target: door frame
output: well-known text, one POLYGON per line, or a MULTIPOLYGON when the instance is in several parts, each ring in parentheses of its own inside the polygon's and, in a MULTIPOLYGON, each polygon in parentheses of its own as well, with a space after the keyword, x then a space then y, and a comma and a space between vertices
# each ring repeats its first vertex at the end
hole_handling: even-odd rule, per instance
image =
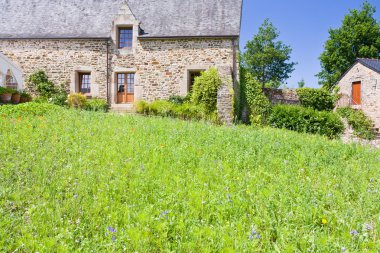
POLYGON ((135 72, 127 71, 123 71, 119 72, 116 72, 115 75, 115 98, 115 103, 118 104, 130 104, 135 102, 135 78, 136 74, 135 72), (124 82, 124 90, 125 102, 119 102, 119 78, 118 78, 121 74, 125 75, 124 82), (133 88, 134 92, 132 93, 128 93, 128 76, 129 74, 133 74, 134 75, 133 82, 133 88), (127 99, 128 96, 133 96, 133 101, 128 102, 127 99))

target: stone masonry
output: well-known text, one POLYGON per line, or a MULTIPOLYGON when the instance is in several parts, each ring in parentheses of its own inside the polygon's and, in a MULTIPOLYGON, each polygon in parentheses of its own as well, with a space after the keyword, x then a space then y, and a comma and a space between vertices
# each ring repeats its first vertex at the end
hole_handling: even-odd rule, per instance
POLYGON ((374 121, 376 129, 380 127, 380 74, 368 68, 360 63, 357 63, 344 75, 337 85, 340 89, 341 98, 338 102, 337 107, 345 107, 349 106, 356 109, 360 109, 370 118, 374 121), (361 81, 361 105, 352 105, 352 83, 361 81))
MULTIPOLYGON (((135 73, 135 100, 142 100, 152 101, 158 99, 166 99, 173 95, 186 95, 188 88, 188 72, 192 70, 205 70, 214 66, 220 69, 225 69, 221 73, 223 79, 227 85, 223 94, 231 94, 232 84, 233 82, 231 72, 233 68, 235 50, 232 43, 232 39, 181 39, 160 39, 136 40, 135 45, 132 52, 127 52, 117 49, 115 44, 112 40, 96 39, 92 40, 88 39, 48 39, 0 40, 0 51, 23 71, 24 79, 36 70, 43 69, 55 84, 65 83, 71 92, 77 92, 76 73, 83 71, 91 72, 91 95, 94 97, 109 98, 111 104, 116 103, 116 73, 131 72, 135 73), (107 93, 107 82, 109 87, 107 93), (107 54, 109 58, 107 63, 107 54)), ((228 95, 219 95, 221 118, 227 122, 232 122, 232 97, 228 95)))

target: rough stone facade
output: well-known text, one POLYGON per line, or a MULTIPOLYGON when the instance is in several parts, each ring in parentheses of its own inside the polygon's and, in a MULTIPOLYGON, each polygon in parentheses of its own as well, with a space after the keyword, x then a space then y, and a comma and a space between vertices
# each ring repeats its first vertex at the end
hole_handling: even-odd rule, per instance
POLYGON ((300 104, 298 95, 296 89, 280 89, 264 88, 263 90, 264 94, 268 97, 272 104, 291 104, 295 105, 300 104))
MULTIPOLYGON (((136 40, 132 51, 118 50, 113 40, 71 39, 59 39, 0 40, 0 52, 2 53, 23 71, 24 79, 36 70, 41 69, 45 71, 49 77, 55 84, 66 83, 69 92, 78 92, 77 72, 91 72, 91 95, 94 97, 109 98, 111 104, 116 104, 116 74, 128 72, 135 73, 135 100, 143 99, 150 101, 158 99, 166 99, 173 95, 186 95, 188 88, 188 76, 190 70, 206 70, 211 67, 215 67, 225 69, 221 72, 222 78, 227 86, 226 90, 231 93, 233 81, 232 74, 234 67, 234 55, 237 51, 232 39, 208 39, 164 39, 136 40)), ((231 122, 233 118, 227 112, 232 105, 232 97, 225 95, 220 95, 220 112, 223 112, 222 118, 226 121, 231 122)))
POLYGON ((340 89, 341 99, 337 102, 337 107, 347 107, 347 106, 362 110, 366 115, 374 121, 376 129, 380 127, 380 75, 379 73, 368 68, 360 63, 356 63, 341 79, 337 85, 340 89), (353 105, 352 100, 352 84, 355 82, 361 82, 361 105, 353 105))

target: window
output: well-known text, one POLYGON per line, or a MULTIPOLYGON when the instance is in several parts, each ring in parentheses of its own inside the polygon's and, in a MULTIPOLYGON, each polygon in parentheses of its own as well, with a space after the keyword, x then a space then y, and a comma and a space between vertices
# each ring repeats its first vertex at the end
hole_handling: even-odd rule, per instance
POLYGON ((18 85, 18 84, 15 78, 10 70, 8 70, 6 74, 6 78, 5 85, 7 88, 16 89, 17 89, 18 85))
POLYGON ((118 38, 119 38, 118 44, 118 48, 120 49, 125 48, 132 48, 133 34, 133 29, 131 28, 119 28, 118 38))
POLYGON ((91 74, 89 73, 78 73, 79 83, 79 92, 85 94, 91 93, 91 74))
POLYGON ((126 74, 124 73, 120 73, 122 74, 117 74, 118 84, 118 92, 125 92, 125 87, 127 87, 126 93, 134 93, 134 78, 135 74, 131 73, 126 74))
POLYGON ((193 88, 196 77, 202 76, 201 75, 202 71, 200 70, 196 70, 198 71, 189 71, 189 79, 188 90, 189 92, 193 90, 191 89, 193 88))

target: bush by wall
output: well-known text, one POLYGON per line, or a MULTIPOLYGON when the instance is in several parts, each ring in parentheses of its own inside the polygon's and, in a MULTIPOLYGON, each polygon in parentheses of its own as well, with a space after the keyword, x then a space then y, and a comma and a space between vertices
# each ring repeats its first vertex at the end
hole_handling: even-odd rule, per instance
POLYGON ((185 120, 203 120, 210 121, 215 123, 219 123, 218 121, 217 112, 209 113, 204 107, 200 105, 196 105, 186 102, 182 104, 174 103, 169 101, 163 100, 158 100, 151 103, 144 101, 138 101, 136 104, 136 112, 140 114, 147 115, 178 118, 185 120))
POLYGON ((109 108, 109 105, 105 99, 95 98, 87 100, 87 101, 85 105, 85 110, 89 111, 104 112, 108 112, 109 108))
POLYGON ((202 72, 201 76, 196 77, 193 88, 192 93, 191 101, 195 104, 203 106, 208 113, 213 113, 217 111, 217 97, 218 91, 222 83, 222 81, 216 68, 210 68, 209 70, 202 72))
POLYGON ((335 95, 331 94, 328 90, 324 89, 302 88, 296 90, 299 97, 300 104, 305 107, 312 108, 319 111, 331 111, 334 109, 337 99, 335 95))
POLYGON ((279 128, 283 128, 295 131, 322 135, 326 136, 330 138, 337 138, 343 133, 344 129, 344 125, 338 115, 332 112, 323 111, 319 111, 309 108, 305 108, 300 106, 286 105, 278 105, 273 107, 272 115, 269 118, 269 122, 272 127, 279 128))
POLYGON ((46 102, 62 106, 66 104, 67 94, 65 87, 65 83, 55 87, 54 83, 49 80, 45 72, 40 69, 29 76, 26 81, 26 85, 29 91, 31 91, 39 97, 35 100, 38 102, 46 102))
POLYGON ((72 93, 74 94, 69 94, 67 98, 68 104, 71 107, 79 109, 84 109, 86 105, 87 101, 87 97, 85 95, 78 93, 72 93))
POLYGON ((266 125, 269 116, 271 111, 271 104, 269 100, 263 92, 261 84, 248 72, 241 68, 241 76, 240 80, 241 88, 241 103, 246 104, 248 111, 250 123, 257 126, 266 125))
POLYGON ((373 122, 365 115, 363 111, 359 110, 355 110, 351 108, 347 107, 343 108, 339 108, 337 109, 337 113, 342 117, 346 119, 349 125, 353 128, 354 132, 354 133, 357 137, 365 139, 370 140, 374 139, 375 135, 372 129, 373 125, 373 122))

